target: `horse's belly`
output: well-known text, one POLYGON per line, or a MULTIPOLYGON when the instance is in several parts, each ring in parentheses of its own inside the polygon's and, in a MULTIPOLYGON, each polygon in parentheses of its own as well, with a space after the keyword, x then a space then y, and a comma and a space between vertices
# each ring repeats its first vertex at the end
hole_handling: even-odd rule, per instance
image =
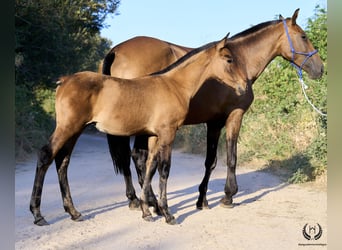
POLYGON ((201 106, 197 106, 194 108, 190 107, 189 111, 184 122, 184 125, 196 124, 203 123, 207 122, 211 120, 222 119, 222 117, 226 116, 224 110, 220 109, 216 109, 215 107, 202 106, 201 104, 201 106))

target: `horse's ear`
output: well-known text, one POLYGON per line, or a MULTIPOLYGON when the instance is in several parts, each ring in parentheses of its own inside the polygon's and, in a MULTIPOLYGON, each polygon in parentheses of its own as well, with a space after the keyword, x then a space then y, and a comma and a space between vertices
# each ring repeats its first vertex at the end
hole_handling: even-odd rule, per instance
POLYGON ((299 9, 296 9, 291 19, 291 20, 292 25, 295 25, 296 24, 296 20, 298 16, 299 10, 301 9, 297 8, 299 9))
POLYGON ((280 21, 284 20, 284 18, 280 13, 279 16, 279 20, 282 20, 280 21))
POLYGON ((229 40, 229 38, 230 32, 228 32, 224 38, 225 43, 223 44, 226 45, 229 40))
POLYGON ((228 38, 230 33, 229 31, 228 33, 222 40, 218 42, 217 47, 218 48, 220 49, 224 47, 229 40, 228 38))

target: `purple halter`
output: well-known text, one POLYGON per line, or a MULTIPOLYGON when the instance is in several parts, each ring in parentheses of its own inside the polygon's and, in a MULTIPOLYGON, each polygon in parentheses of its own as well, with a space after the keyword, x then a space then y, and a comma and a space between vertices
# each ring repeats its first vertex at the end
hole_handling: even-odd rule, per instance
POLYGON ((302 68, 303 66, 309 58, 318 52, 319 51, 315 50, 311 52, 297 52, 294 48, 292 42, 292 41, 289 34, 288 29, 286 22, 286 19, 283 19, 283 22, 285 30, 289 43, 292 54, 292 58, 291 63, 297 70, 298 75, 302 80, 302 68), (303 61, 300 66, 297 66, 294 62, 294 58, 295 54, 303 55, 307 57, 303 60, 303 61))

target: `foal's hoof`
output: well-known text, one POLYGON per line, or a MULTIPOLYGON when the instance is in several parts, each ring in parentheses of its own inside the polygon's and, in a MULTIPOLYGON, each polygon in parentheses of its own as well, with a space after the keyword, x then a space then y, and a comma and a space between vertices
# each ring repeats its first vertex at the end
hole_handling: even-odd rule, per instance
POLYGON ((220 202, 220 206, 226 208, 233 208, 234 206, 232 202, 232 200, 227 200, 226 198, 222 198, 220 202))
POLYGON ((175 225, 178 224, 177 220, 172 216, 171 218, 167 219, 166 220, 167 224, 171 225, 175 225))
POLYGON ((152 216, 153 215, 150 215, 143 217, 144 220, 148 222, 154 222, 154 220, 152 216))
POLYGON ((208 209, 210 209, 207 202, 199 203, 198 201, 196 204, 196 208, 199 210, 208 209))
POLYGON ((34 225, 35 224, 39 226, 46 226, 50 224, 42 217, 37 219, 34 221, 34 225))
POLYGON ((77 216, 71 218, 72 220, 77 222, 84 221, 84 218, 81 214, 77 216))
POLYGON ((130 201, 129 204, 129 209, 132 210, 139 210, 139 211, 141 210, 140 205, 140 201, 137 199, 130 201))

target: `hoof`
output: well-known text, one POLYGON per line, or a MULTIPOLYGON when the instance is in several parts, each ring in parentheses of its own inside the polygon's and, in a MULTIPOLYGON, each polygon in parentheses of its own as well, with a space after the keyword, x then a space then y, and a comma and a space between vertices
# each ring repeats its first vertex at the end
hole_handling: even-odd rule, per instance
POLYGON ((197 206, 195 207, 199 210, 208 210, 211 209, 207 206, 197 206))
POLYGON ((71 218, 72 220, 77 222, 84 221, 84 217, 81 215, 77 216, 71 218))
POLYGON ((235 206, 232 204, 227 204, 221 203, 220 206, 224 208, 232 208, 235 206))
POLYGON ((232 202, 232 200, 228 200, 224 198, 222 198, 220 202, 220 206, 226 208, 233 208, 234 206, 232 202))
POLYGON ((134 201, 130 201, 129 204, 129 209, 132 210, 139 210, 139 211, 141 210, 140 205, 140 201, 138 200, 132 200, 134 201))
POLYGON ((196 208, 199 210, 203 210, 210 209, 208 205, 209 204, 196 204, 196 208))
POLYGON ((150 215, 143 217, 144 220, 148 222, 154 222, 154 220, 152 216, 150 215))
POLYGON ((34 223, 35 224, 39 226, 45 226, 50 224, 42 217, 40 218, 35 220, 34 223))
POLYGON ((169 219, 166 219, 167 224, 172 225, 174 225, 178 224, 177 220, 173 217, 169 219))

